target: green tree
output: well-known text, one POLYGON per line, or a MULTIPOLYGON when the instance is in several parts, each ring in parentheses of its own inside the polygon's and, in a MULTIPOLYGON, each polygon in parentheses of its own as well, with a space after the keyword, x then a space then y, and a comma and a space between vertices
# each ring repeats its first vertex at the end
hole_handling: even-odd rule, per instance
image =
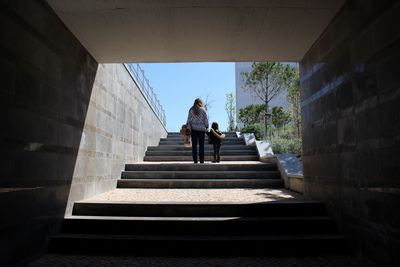
POLYGON ((235 121, 236 109, 235 100, 235 96, 232 92, 227 94, 226 93, 226 98, 225 109, 227 113, 228 117, 228 131, 234 131, 235 129, 235 121))
POLYGON ((289 86, 288 85, 287 91, 287 95, 286 97, 289 104, 289 109, 291 116, 291 122, 292 120, 295 135, 297 138, 301 138, 301 108, 300 87, 300 81, 299 72, 297 69, 293 69, 295 78, 289 86))
POLYGON ((268 115, 269 105, 270 101, 280 93, 283 89, 288 87, 289 85, 293 83, 294 75, 293 67, 277 62, 261 62, 257 63, 252 63, 252 71, 242 73, 242 75, 245 80, 246 89, 250 90, 255 96, 262 100, 265 105, 264 110, 266 115, 264 120, 265 134, 265 139, 268 135, 268 115))
POLYGON ((263 110, 265 110, 265 105, 263 104, 258 105, 254 104, 246 106, 246 107, 239 110, 239 115, 238 117, 241 122, 243 122, 244 126, 245 127, 251 124, 258 123, 260 122, 260 115, 263 110))
POLYGON ((272 118, 272 123, 276 128, 278 132, 278 136, 279 135, 280 129, 285 125, 289 123, 291 119, 291 117, 290 113, 286 112, 284 108, 282 107, 273 107, 272 109, 272 113, 271 120, 272 118))

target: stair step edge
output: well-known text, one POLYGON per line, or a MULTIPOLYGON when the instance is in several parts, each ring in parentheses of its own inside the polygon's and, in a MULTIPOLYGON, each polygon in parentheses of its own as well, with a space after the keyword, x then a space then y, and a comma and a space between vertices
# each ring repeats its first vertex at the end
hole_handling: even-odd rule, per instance
POLYGON ((125 205, 150 205, 165 206, 169 205, 204 206, 249 206, 247 205, 256 206, 256 205, 263 206, 289 205, 307 204, 306 205, 314 204, 315 205, 321 205, 325 206, 325 203, 318 201, 295 201, 291 200, 289 201, 283 200, 281 201, 263 202, 256 203, 252 202, 183 202, 179 201, 173 202, 164 202, 148 201, 138 202, 130 201, 132 202, 124 201, 87 201, 81 200, 83 201, 77 201, 73 203, 78 204, 100 204, 98 205, 105 204, 111 204, 116 205, 114 204, 125 205))
POLYGON ((298 221, 300 220, 305 221, 314 220, 318 221, 322 220, 327 221, 332 221, 333 219, 328 216, 312 216, 274 217, 141 217, 131 216, 127 217, 119 216, 95 216, 73 215, 69 215, 63 219, 68 221, 83 220, 88 220, 111 221, 157 221, 164 222, 162 221, 183 222, 214 222, 237 221, 261 221, 259 222, 268 221, 278 221, 282 220, 291 221, 298 221))
POLYGON ((308 234, 303 234, 297 235, 293 234, 289 235, 260 235, 256 234, 252 235, 247 234, 243 235, 189 235, 185 236, 181 235, 131 235, 95 234, 91 234, 59 233, 54 236, 57 240, 58 238, 81 239, 96 239, 125 240, 132 240, 155 241, 279 241, 312 240, 344 240, 344 236, 337 234, 314 234, 316 235, 308 234))

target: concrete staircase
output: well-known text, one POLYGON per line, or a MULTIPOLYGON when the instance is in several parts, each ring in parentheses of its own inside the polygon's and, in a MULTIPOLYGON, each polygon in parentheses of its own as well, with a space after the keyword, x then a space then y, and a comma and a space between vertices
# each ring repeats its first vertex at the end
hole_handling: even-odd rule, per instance
POLYGON ((209 163, 203 164, 182 164, 172 163, 139 164, 127 164, 117 184, 119 188, 267 188, 282 188, 283 182, 277 169, 275 164, 260 164, 259 162, 242 164, 229 164, 225 163, 213 164, 209 163))
MULTIPOLYGON (((50 253, 82 253, 107 254, 200 256, 209 255, 319 255, 323 253, 337 253, 343 251, 344 243, 343 237, 337 234, 335 223, 327 214, 323 203, 298 199, 249 203, 245 200, 233 203, 213 202, 203 202, 200 198, 197 202, 182 201, 178 202, 127 202, 105 201, 81 201, 74 204, 72 216, 65 218, 61 233, 52 238, 49 248, 50 253)), ((275 164, 256 161, 248 161, 248 157, 257 158, 253 148, 247 147, 230 132, 226 142, 222 146, 222 163, 216 164, 209 163, 201 164, 180 161, 191 161, 191 157, 184 147, 178 134, 172 133, 165 140, 161 139, 159 147, 149 147, 144 161, 155 161, 157 156, 160 162, 146 162, 126 165, 117 186, 126 190, 130 188, 151 190, 155 188, 165 190, 184 190, 226 188, 282 188, 283 184, 275 164), (236 159, 232 162, 223 162, 227 159, 236 159)), ((207 146, 207 153, 213 148, 207 146)))
MULTIPOLYGON (((183 138, 177 133, 169 133, 167 138, 160 139, 159 146, 153 147, 149 146, 143 161, 155 162, 174 161, 192 161, 191 148, 185 148, 183 145, 183 138)), ((243 139, 237 138, 236 133, 226 133, 226 138, 223 140, 221 148, 221 157, 222 161, 258 161, 258 154, 256 148, 252 146, 246 146, 243 139)), ((209 145, 206 138, 205 153, 205 161, 212 161, 213 150, 212 145, 209 145)))

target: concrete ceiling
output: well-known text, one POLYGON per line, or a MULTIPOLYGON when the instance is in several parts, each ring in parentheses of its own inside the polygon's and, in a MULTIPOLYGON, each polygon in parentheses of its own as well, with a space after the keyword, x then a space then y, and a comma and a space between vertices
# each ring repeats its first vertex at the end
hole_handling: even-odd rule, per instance
POLYGON ((341 6, 345 0, 82 0, 46 0, 68 27, 93 56, 101 63, 138 62, 180 62, 213 61, 299 61, 322 32, 341 6))

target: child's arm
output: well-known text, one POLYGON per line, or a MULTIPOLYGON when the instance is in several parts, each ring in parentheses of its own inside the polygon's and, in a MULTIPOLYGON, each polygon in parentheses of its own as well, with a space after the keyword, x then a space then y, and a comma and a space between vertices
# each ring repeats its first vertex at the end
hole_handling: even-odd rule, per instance
POLYGON ((210 131, 211 133, 219 139, 224 139, 225 138, 225 134, 221 134, 223 133, 219 134, 218 132, 211 128, 210 131))

